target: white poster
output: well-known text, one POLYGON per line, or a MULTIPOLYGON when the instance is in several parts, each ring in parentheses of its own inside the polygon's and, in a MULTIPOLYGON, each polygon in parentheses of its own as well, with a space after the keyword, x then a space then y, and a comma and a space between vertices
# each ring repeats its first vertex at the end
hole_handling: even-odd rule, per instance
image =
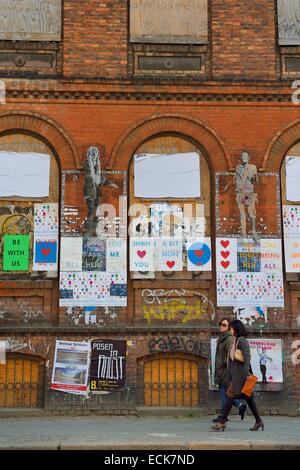
POLYGON ((35 203, 34 206, 34 233, 54 234, 52 233, 58 234, 59 224, 59 216, 58 203, 35 203))
POLYGON ((76 306, 85 307, 108 307, 112 306, 119 307, 127 307, 127 278, 126 273, 116 273, 98 272, 94 271, 90 272, 85 272, 60 272, 60 299, 59 303, 61 307, 72 307, 76 306))
POLYGON ((285 259, 286 273, 300 273, 300 205, 283 205, 283 217, 284 239, 285 259))
POLYGON ((134 156, 134 175, 135 173, 134 183, 135 197, 148 198, 156 199, 161 198, 170 197, 179 199, 200 197, 200 158, 198 153, 194 152, 189 153, 167 154, 143 154, 134 156))
POLYGON ((263 339, 249 339, 251 358, 251 364, 253 372, 258 378, 258 382, 265 383, 283 383, 282 354, 282 340, 278 339, 263 339))
POLYGON ((261 239, 260 243, 261 259, 261 272, 270 273, 282 273, 282 249, 281 245, 282 241, 281 239, 261 239))
POLYGON ((281 239, 261 239, 258 244, 252 239, 240 238, 242 239, 225 239, 218 238, 216 247, 217 281, 217 305, 223 307, 227 306, 240 307, 284 307, 284 292, 282 266, 282 260, 281 239))
POLYGON ((51 389, 58 390, 68 393, 80 395, 86 395, 88 392, 88 378, 90 363, 90 342, 76 342, 56 340, 55 352, 53 370, 52 374, 51 389))
POLYGON ((222 272, 237 272, 237 239, 233 238, 227 238, 216 238, 216 265, 217 271, 222 272))
POLYGON ((30 198, 39 197, 49 197, 49 192, 50 158, 50 155, 37 153, 15 152, 10 152, 0 151, 0 197, 9 197, 14 196, 30 198))
POLYGON ((259 305, 266 307, 284 307, 284 295, 283 278, 282 274, 275 274, 255 272, 256 273, 246 272, 231 273, 217 272, 217 292, 218 306, 249 307, 255 307, 259 305))
POLYGON ((177 240, 173 238, 169 237, 170 238, 161 238, 156 240, 157 247, 155 251, 156 257, 155 263, 157 271, 182 271, 183 267, 182 258, 182 239, 177 240))
POLYGON ((61 237, 60 260, 60 271, 68 271, 72 272, 77 271, 82 271, 83 247, 83 237, 61 237))
POLYGON ((300 201, 300 183, 299 185, 300 177, 300 156, 287 156, 286 159, 286 199, 289 201, 296 202, 300 201))
POLYGON ((0 364, 6 364, 6 341, 0 341, 0 364))
POLYGON ((148 238, 130 238, 130 271, 154 271, 154 239, 148 238))
POLYGON ((119 238, 114 238, 112 239, 107 239, 106 244, 107 253, 106 256, 106 268, 107 272, 126 272, 127 270, 126 264, 127 258, 127 240, 119 238))
POLYGON ((186 244, 187 254, 187 271, 211 271, 212 269, 211 258, 212 260, 211 245, 211 241, 210 237, 201 237, 197 239, 188 239, 186 244))
POLYGON ((215 381, 215 364, 216 352, 217 342, 218 338, 211 338, 210 344, 211 346, 210 365, 209 384, 209 389, 212 390, 216 390, 218 389, 217 385, 215 381))

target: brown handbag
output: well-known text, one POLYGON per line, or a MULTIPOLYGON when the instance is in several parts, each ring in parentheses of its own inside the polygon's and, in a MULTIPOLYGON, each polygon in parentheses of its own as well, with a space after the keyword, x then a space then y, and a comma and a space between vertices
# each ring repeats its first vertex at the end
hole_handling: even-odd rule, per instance
POLYGON ((245 395, 250 397, 256 384, 258 380, 258 378, 254 375, 252 374, 247 377, 246 381, 242 390, 241 393, 245 395))

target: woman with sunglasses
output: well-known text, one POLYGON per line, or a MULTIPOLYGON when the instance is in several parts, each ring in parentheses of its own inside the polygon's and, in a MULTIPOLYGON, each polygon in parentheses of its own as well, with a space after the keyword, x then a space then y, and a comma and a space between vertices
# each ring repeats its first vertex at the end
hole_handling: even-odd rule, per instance
POLYGON ((234 398, 244 398, 256 420, 254 426, 249 430, 254 431, 260 429, 264 430, 264 424, 259 414, 256 403, 255 403, 253 394, 249 397, 241 393, 247 378, 252 373, 250 362, 250 349, 249 344, 246 338, 247 334, 244 324, 239 320, 234 320, 230 323, 231 333, 234 337, 234 340, 228 356, 228 367, 230 379, 230 384, 228 390, 227 388, 224 410, 219 422, 212 426, 212 429, 218 431, 225 431, 227 418, 233 405, 234 398), (243 356, 242 361, 237 359, 237 355, 234 354, 238 348, 241 351, 243 356))

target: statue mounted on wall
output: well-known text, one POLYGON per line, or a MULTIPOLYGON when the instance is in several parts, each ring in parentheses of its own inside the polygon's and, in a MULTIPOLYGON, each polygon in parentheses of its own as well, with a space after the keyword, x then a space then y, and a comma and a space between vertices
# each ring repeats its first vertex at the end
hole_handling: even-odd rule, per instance
POLYGON ((84 197, 88 210, 86 225, 86 230, 89 235, 93 235, 93 232, 95 232, 96 224, 95 215, 96 217, 96 210, 99 204, 100 198, 101 169, 100 162, 100 153, 98 147, 93 146, 88 149, 87 153, 87 157, 84 162, 83 167, 85 175, 84 188, 84 197))
POLYGON ((96 231, 97 224, 98 222, 96 213, 98 207, 101 202, 102 192, 102 186, 107 186, 113 188, 118 189, 118 186, 110 180, 101 172, 100 155, 99 149, 95 146, 91 146, 87 152, 87 157, 83 165, 85 175, 84 188, 84 198, 88 209, 87 218, 85 225, 86 233, 89 236, 97 236, 96 231))
POLYGON ((236 200, 240 213, 241 230, 243 237, 247 237, 247 222, 246 209, 251 222, 252 236, 257 244, 259 240, 256 230, 256 205, 258 201, 257 195, 254 191, 254 184, 258 182, 257 166, 249 163, 250 157, 249 152, 242 152, 241 157, 242 163, 237 166, 234 178, 236 194, 236 200))

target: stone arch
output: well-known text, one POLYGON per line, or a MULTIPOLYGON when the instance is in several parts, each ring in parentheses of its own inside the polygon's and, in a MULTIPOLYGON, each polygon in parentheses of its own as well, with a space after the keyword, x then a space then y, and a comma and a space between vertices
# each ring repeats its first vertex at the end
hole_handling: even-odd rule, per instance
POLYGON ((53 120, 36 112, 22 111, 11 111, 0 114, 0 135, 7 133, 18 132, 30 134, 37 138, 42 139, 51 149, 55 155, 62 170, 63 169, 72 169, 80 167, 80 160, 76 148, 71 139, 67 134, 66 131, 53 120))
POLYGON ((261 170, 266 171, 279 171, 283 160, 289 149, 299 141, 300 141, 300 121, 299 119, 292 122, 282 130, 281 130, 275 135, 271 141, 265 154, 262 162, 262 166, 261 170))
POLYGON ((214 171, 227 171, 233 169, 230 155, 225 145, 213 130, 206 125, 192 118, 181 115, 167 114, 162 116, 155 115, 140 122, 126 131, 117 143, 112 153, 108 166, 109 169, 119 170, 123 170, 128 168, 132 157, 137 149, 146 141, 160 135, 167 134, 176 134, 176 136, 189 140, 197 146, 203 153, 210 167, 214 171))

